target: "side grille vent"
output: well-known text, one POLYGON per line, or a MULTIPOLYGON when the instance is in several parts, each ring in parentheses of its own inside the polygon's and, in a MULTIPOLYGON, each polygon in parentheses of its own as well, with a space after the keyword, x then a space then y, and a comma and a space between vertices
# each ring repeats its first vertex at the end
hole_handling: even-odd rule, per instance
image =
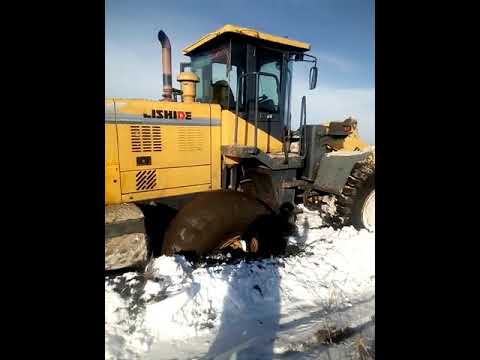
POLYGON ((201 151, 203 146, 203 137, 200 128, 188 128, 182 127, 184 128, 178 128, 178 137, 179 151, 201 151))
POLYGON ((136 125, 130 125, 131 145, 131 152, 155 152, 162 151, 162 143, 161 130, 160 126, 136 125))
POLYGON ((137 172, 136 177, 136 190, 139 191, 151 190, 155 188, 156 186, 156 171, 154 170, 143 170, 145 171, 141 171, 137 172))

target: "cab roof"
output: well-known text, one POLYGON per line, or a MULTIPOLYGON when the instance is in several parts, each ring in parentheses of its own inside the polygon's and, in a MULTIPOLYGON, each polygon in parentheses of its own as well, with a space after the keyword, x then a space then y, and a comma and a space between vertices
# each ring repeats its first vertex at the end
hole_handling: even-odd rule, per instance
POLYGON ((273 35, 257 31, 253 29, 228 24, 204 36, 194 43, 189 46, 185 47, 182 51, 184 55, 188 55, 195 50, 200 48, 221 36, 228 33, 233 34, 238 34, 244 36, 262 40, 272 43, 280 44, 289 48, 295 51, 305 51, 310 50, 310 44, 287 38, 273 35))

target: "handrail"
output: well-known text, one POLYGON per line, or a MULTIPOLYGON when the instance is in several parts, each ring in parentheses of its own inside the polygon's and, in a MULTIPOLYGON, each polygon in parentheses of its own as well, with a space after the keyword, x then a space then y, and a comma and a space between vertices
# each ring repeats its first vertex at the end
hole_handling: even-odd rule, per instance
POLYGON ((305 142, 306 136, 306 96, 303 96, 301 102, 300 127, 301 125, 303 133, 301 139, 301 146, 300 150, 301 152, 301 156, 305 156, 306 152, 306 140, 305 142), (303 122, 303 126, 302 128, 302 124, 303 122))
POLYGON ((289 123, 290 123, 290 119, 291 117, 289 112, 286 116, 287 116, 287 121, 286 134, 284 138, 283 148, 284 154, 284 164, 288 164, 288 160, 289 160, 288 154, 290 150, 291 142, 291 129, 289 123))

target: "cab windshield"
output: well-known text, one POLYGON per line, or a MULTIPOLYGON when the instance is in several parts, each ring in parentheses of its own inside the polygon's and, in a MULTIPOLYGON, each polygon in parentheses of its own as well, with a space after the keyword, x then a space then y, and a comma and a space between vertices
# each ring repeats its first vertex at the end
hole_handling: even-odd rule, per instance
MULTIPOLYGON (((203 51, 191 56, 191 69, 199 77, 200 81, 197 85, 197 101, 204 103, 213 103, 220 104, 224 109, 235 110, 237 99, 237 84, 242 81, 239 107, 239 111, 245 111, 245 98, 249 104, 254 102, 254 76, 249 76, 249 79, 241 79, 241 75, 246 73, 248 52, 246 44, 232 40, 225 44, 203 51), (246 87, 252 87, 248 91, 246 87)), ((278 113, 280 105, 280 86, 282 67, 282 54, 271 50, 258 47, 253 62, 249 66, 250 72, 263 72, 275 75, 278 81, 270 76, 260 76, 259 83, 259 111, 270 113, 278 113)))

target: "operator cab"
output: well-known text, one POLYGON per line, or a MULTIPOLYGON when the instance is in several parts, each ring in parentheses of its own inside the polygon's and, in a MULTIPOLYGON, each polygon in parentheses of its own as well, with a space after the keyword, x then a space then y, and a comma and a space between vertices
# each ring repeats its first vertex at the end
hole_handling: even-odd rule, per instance
POLYGON ((304 53, 310 49, 309 44, 286 38, 279 37, 232 25, 226 25, 216 31, 208 34, 195 43, 183 50, 184 54, 190 57, 191 61, 188 65, 201 81, 197 83, 196 98, 198 102, 220 104, 222 109, 231 111, 235 113, 238 107, 238 115, 251 123, 255 122, 255 107, 258 106, 258 114, 257 121, 258 127, 283 142, 285 135, 285 130, 290 127, 290 113, 292 70, 292 62, 296 60, 303 60, 304 53))

